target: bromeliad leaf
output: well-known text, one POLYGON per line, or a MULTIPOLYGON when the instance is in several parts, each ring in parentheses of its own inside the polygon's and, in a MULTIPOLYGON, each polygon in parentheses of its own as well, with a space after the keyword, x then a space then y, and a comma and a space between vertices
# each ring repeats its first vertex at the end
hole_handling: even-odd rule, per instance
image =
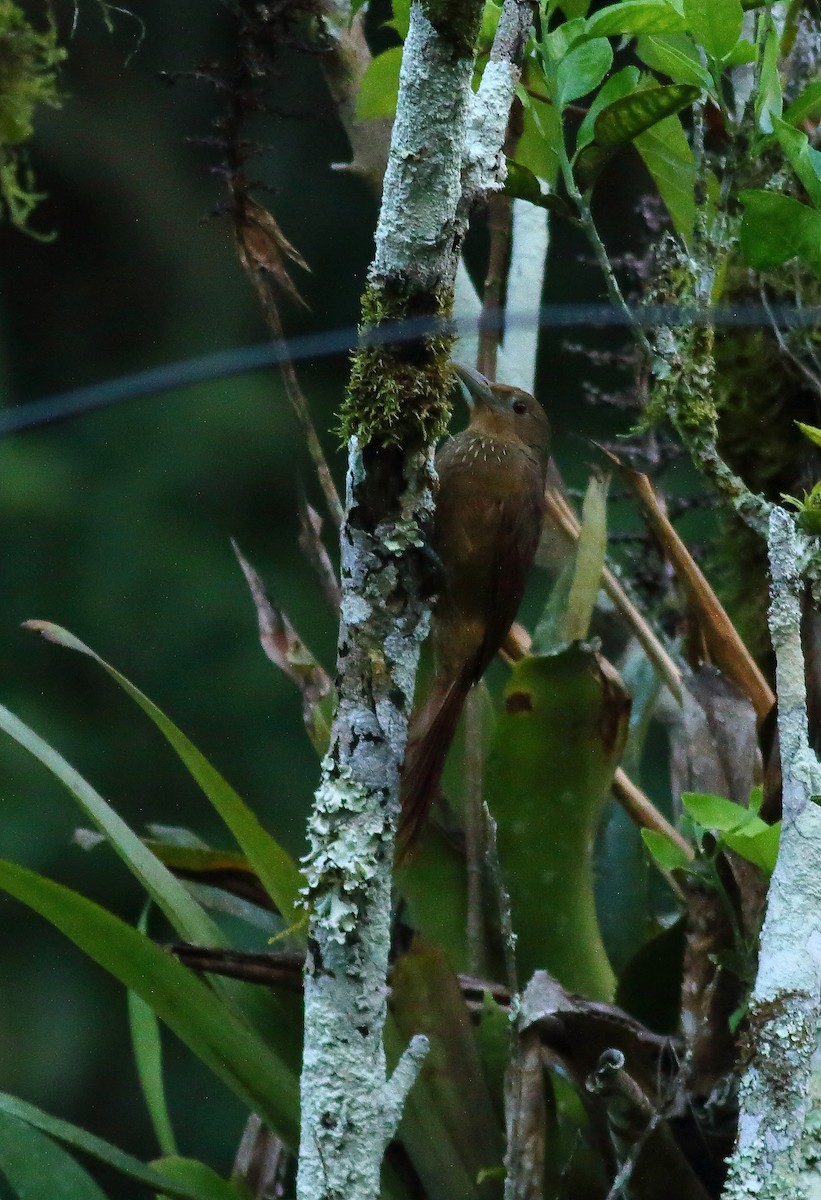
POLYGON ((105 837, 165 915, 180 937, 199 944, 222 945, 224 940, 221 932, 183 886, 110 806, 62 756, 8 710, 0 704, 0 728, 43 763, 73 795, 88 818, 105 837))
MULTIPOLYGON (((266 830, 241 798, 197 748, 157 706, 123 675, 67 630, 50 622, 29 620, 23 627, 40 632, 47 640, 89 656, 103 668, 151 719, 175 751, 230 830, 288 926, 300 924, 304 916, 297 907, 299 889, 304 881, 292 859, 266 830)), ((191 939, 207 943, 208 938, 191 939)))
POLYGON ((144 999, 171 1030, 246 1104, 260 1115, 290 1147, 297 1146, 297 1082, 294 1074, 251 1027, 220 999, 214 991, 144 935, 88 899, 14 863, 0 860, 0 887, 40 914, 113 976, 144 999))
MULTIPOLYGON (((2 1122, 13 1120, 18 1124, 15 1130, 19 1137, 19 1126, 23 1125, 48 1135, 50 1139, 54 1139, 102 1162, 137 1182, 178 1200, 208 1200, 207 1196, 197 1187, 182 1181, 173 1181, 166 1175, 85 1130, 53 1116, 30 1104, 6 1093, 0 1092, 0 1113, 2 1122)), ((56 1194, 48 1190, 49 1197, 56 1194)))

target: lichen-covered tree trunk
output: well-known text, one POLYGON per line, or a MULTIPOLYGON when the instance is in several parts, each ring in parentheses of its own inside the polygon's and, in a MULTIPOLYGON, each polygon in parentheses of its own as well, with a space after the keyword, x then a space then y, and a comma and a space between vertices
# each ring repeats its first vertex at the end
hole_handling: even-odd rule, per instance
POLYGON ((478 97, 471 90, 475 41, 482 9, 481 0, 415 0, 405 47, 398 104, 372 266, 363 305, 364 329, 343 416, 349 447, 346 511, 341 534, 342 602, 338 652, 338 707, 309 829, 310 846, 306 861, 311 918, 305 981, 305 1043, 301 1092, 302 1118, 298 1188, 300 1200, 328 1197, 369 1200, 378 1195, 381 1160, 425 1051, 424 1039, 414 1039, 391 1079, 387 1078, 383 1042, 398 785, 420 644, 426 632, 432 584, 426 541, 433 510, 433 446, 448 421, 449 339, 437 324, 449 318, 458 256, 472 203, 483 191, 500 186, 503 170, 501 147, 531 15, 527 0, 507 0, 478 97), (390 346, 381 327, 393 320, 427 317, 432 325, 414 342, 390 346))

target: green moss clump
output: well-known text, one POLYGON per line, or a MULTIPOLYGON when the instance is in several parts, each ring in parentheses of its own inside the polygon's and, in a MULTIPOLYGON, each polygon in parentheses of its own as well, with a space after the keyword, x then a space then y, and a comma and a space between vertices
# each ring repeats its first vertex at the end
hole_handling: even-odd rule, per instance
POLYGON ((56 30, 52 20, 42 32, 32 27, 14 0, 0 0, 0 213, 21 229, 26 229, 31 212, 43 195, 34 189, 34 181, 23 150, 24 143, 32 136, 35 112, 40 105, 55 107, 60 103, 56 72, 66 55, 57 42, 56 30))
MULTIPOLYGON (((340 432, 344 440, 356 435, 362 447, 371 443, 409 448, 433 443, 443 436, 447 428, 451 410, 448 395, 451 379, 450 350, 454 339, 449 334, 437 334, 399 345, 362 345, 355 354, 348 391, 341 413, 340 432)), ((363 335, 385 323, 434 315, 446 319, 450 312, 450 296, 445 303, 439 297, 400 295, 385 285, 370 285, 362 298, 363 335)))
POLYGON ((461 58, 472 58, 482 18, 483 4, 473 0, 421 0, 423 10, 427 19, 441 37, 452 44, 455 56, 461 58))

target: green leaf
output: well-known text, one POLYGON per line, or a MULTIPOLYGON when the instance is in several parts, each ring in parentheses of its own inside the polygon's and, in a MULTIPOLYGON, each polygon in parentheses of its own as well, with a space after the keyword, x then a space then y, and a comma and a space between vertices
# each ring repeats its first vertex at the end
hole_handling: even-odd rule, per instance
POLYGON ((586 21, 581 17, 563 23, 545 37, 540 45, 548 64, 555 67, 565 58, 576 41, 585 36, 586 30, 586 21))
POLYGON ((248 1193, 241 1183, 225 1180, 211 1168, 200 1161, 173 1155, 156 1160, 151 1164, 161 1176, 166 1176, 174 1185, 186 1187, 194 1191, 201 1200, 247 1200, 248 1193))
POLYGON ((296 1148, 298 1093, 296 1078, 265 1042, 209 987, 148 938, 96 904, 74 892, 16 864, 0 860, 0 887, 40 914, 108 972, 146 1001, 169 1028, 250 1108, 256 1111, 291 1148, 296 1148))
POLYGON ((599 113, 611 103, 632 93, 637 85, 640 75, 638 68, 631 66, 622 69, 605 82, 592 101, 578 131, 576 143, 576 154, 594 139, 594 123, 599 113))
POLYGON ((221 945, 225 942, 221 932, 184 887, 96 791, 57 752, 6 708, 0 704, 0 728, 26 749, 48 768, 73 795, 86 815, 107 839, 167 918, 180 937, 199 944, 221 945))
POLYGON ((758 190, 741 191, 739 198, 745 207, 739 233, 739 247, 748 264, 758 270, 771 271, 796 257, 817 272, 821 273, 821 213, 788 196, 773 192, 758 190))
POLYGON ((689 860, 683 849, 658 830, 641 829, 641 836, 648 851, 655 863, 664 871, 684 870, 689 866, 689 860))
POLYGON ((634 144, 652 177, 670 215, 674 227, 685 243, 689 242, 693 232, 696 208, 695 200, 696 166, 693 153, 678 116, 671 116, 659 122, 655 126, 636 137, 634 144))
POLYGON ((596 999, 612 999, 615 981, 602 941, 596 914, 592 854, 597 830, 626 738, 630 700, 620 686, 605 676, 596 654, 576 642, 558 653, 519 660, 511 671, 487 764, 485 793, 496 823, 499 860, 508 890, 520 978, 525 979, 540 967, 551 971, 565 987, 596 999))
POLYGON ((684 0, 684 12, 689 30, 710 57, 720 62, 730 54, 741 36, 743 20, 743 12, 740 0, 684 0))
POLYGON ((698 50, 689 35, 682 34, 677 36, 659 37, 650 36, 639 38, 636 47, 636 52, 639 58, 653 70, 667 76, 675 83, 694 86, 707 93, 715 91, 711 76, 701 62, 698 50))
POLYGON ((197 1188, 184 1184, 173 1183, 158 1171, 100 1138, 76 1126, 46 1113, 40 1109, 7 1093, 0 1092, 0 1111, 3 1122, 13 1118, 22 1123, 105 1163, 116 1170, 140 1183, 180 1200, 207 1200, 197 1188))
POLYGON ((87 1172, 68 1154, 38 1130, 5 1114, 0 1121, 0 1171, 20 1200, 86 1200, 106 1200, 106 1196, 87 1172))
POLYGON ((377 118, 389 118, 395 115, 399 86, 399 75, 403 51, 402 47, 394 47, 371 59, 363 76, 356 102, 355 116, 357 120, 377 118))
MULTIPOLYGON (((162 1071, 162 1050, 159 1024, 153 1011, 145 1001, 130 989, 128 995, 128 1011, 132 1046, 140 1084, 159 1147, 164 1155, 177 1155, 177 1149, 167 1104, 162 1071)), ((146 907, 138 924, 139 931, 146 935, 147 929, 148 906, 146 907)))
POLYGON ((681 796, 682 804, 690 816, 703 827, 721 833, 734 829, 748 822, 754 815, 747 809, 726 798, 717 795, 685 792, 681 796))
POLYGON ((624 145, 665 118, 694 103, 699 93, 697 87, 672 85, 642 89, 607 106, 597 117, 594 128, 596 142, 606 148, 616 148, 624 145))
POLYGON ((755 93, 754 105, 757 127, 762 133, 769 134, 773 132, 772 118, 781 116, 783 107, 783 99, 779 66, 779 37, 771 16, 767 16, 769 27, 765 37, 758 86, 755 93))
POLYGON ((597 88, 612 65, 613 57, 612 47, 606 38, 598 38, 574 47, 560 62, 557 69, 556 98, 557 105, 562 108, 568 103, 585 95, 597 88))
POLYGON ((564 217, 571 217, 572 213, 566 201, 556 193, 543 191, 540 182, 530 169, 511 159, 507 159, 507 173, 503 190, 505 194, 528 202, 564 217))
POLYGON ((783 118, 788 124, 797 125, 808 119, 817 120, 821 115, 821 80, 815 80, 807 86, 797 98, 783 113, 783 118))
POLYGON ((774 115, 772 120, 776 136, 787 158, 815 208, 821 209, 821 153, 810 146, 807 135, 774 115))
POLYGON ((796 420, 795 423, 803 434, 813 443, 818 446, 821 446, 821 429, 816 427, 796 420))
MULTIPOLYGON (((263 827, 255 815, 236 792, 196 747, 157 706, 123 675, 67 630, 50 622, 30 621, 24 626, 40 633, 49 641, 84 654, 97 662, 144 711, 159 729, 230 830, 288 927, 304 923, 304 914, 299 907, 299 891, 304 881, 293 860, 263 827)), ((208 941, 202 938, 189 938, 193 940, 208 941)))
POLYGON ((586 640, 600 586, 607 548, 607 479, 592 474, 584 499, 582 513, 582 524, 577 544, 574 574, 570 589, 563 627, 564 641, 586 640))
POLYGON ((624 35, 661 34, 683 32, 686 28, 686 20, 665 0, 622 0, 621 3, 612 4, 601 9, 588 19, 587 32, 590 37, 624 35))
POLYGON ((550 186, 554 185, 559 173, 558 147, 563 134, 560 115, 555 106, 532 97, 523 115, 523 132, 516 147, 516 161, 550 186))
POLYGON ((738 854, 760 868, 770 876, 774 871, 778 854, 781 826, 781 821, 771 825, 762 822, 751 822, 740 828, 730 831, 723 835, 722 842, 738 854))

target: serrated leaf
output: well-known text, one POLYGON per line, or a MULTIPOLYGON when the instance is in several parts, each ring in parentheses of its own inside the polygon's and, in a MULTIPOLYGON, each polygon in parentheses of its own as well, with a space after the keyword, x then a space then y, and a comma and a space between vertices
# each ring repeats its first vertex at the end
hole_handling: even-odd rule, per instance
POLYGON ((298 1091, 296 1077, 251 1027, 221 1000, 211 988, 184 968, 165 950, 98 905, 75 892, 14 863, 0 860, 0 887, 44 917, 92 959, 147 1002, 166 1025, 250 1108, 258 1113, 289 1146, 295 1149, 298 1138, 298 1091))
MULTIPOLYGON (((24 627, 37 631, 48 640, 91 658, 108 673, 151 719, 169 743, 236 839, 263 886, 281 914, 287 926, 296 926, 304 921, 304 914, 298 907, 298 896, 304 879, 292 859, 263 827, 255 815, 235 791, 197 748, 167 716, 161 709, 124 676, 78 638, 58 625, 43 621, 28 621, 24 627)), ((207 943, 208 938, 198 937, 187 939, 207 943)))
POLYGON ((55 1117, 32 1105, 7 1093, 0 1092, 0 1112, 5 1120, 12 1118, 106 1164, 126 1176, 157 1191, 180 1200, 207 1200, 197 1188, 172 1182, 163 1175, 126 1152, 79 1127, 55 1117))
POLYGON ((665 0, 622 0, 621 3, 612 4, 601 9, 588 19, 587 32, 590 37, 622 35, 662 34, 681 32, 686 29, 686 20, 665 0))
POLYGON ((747 263, 758 270, 767 271, 773 270, 796 257, 817 272, 821 273, 821 213, 788 196, 761 190, 741 191, 739 198, 745 207, 739 233, 739 247, 747 263))
POLYGON ((641 829, 641 835, 642 839, 649 853, 656 864, 664 871, 684 870, 689 866, 689 860, 683 849, 659 831, 647 829, 641 829))
POLYGON ((4 1176, 19 1200, 84 1200, 106 1200, 106 1195, 86 1171, 65 1151, 37 1129, 5 1113, 0 1120, 0 1175, 4 1176))
POLYGON ((0 704, 0 728, 42 763, 72 794, 87 817, 105 837, 167 918, 180 937, 196 943, 218 945, 224 944, 223 934, 184 887, 110 806, 60 754, 6 708, 0 704))
POLYGON ((783 120, 792 125, 797 125, 806 120, 815 120, 821 117, 821 80, 815 80, 807 86, 797 98, 783 113, 783 120))
POLYGON ((776 136, 787 158, 815 208, 821 209, 821 153, 810 146, 808 137, 804 132, 795 128, 778 117, 773 116, 772 121, 776 136))
POLYGON ((616 148, 624 145, 666 117, 673 115, 696 100, 699 93, 697 87, 674 84, 640 90, 609 105, 598 115, 594 128, 596 142, 606 148, 616 148))
POLYGON ((403 51, 402 47, 393 47, 372 58, 363 75, 356 103, 355 115, 357 120, 380 118, 389 118, 395 115, 399 86, 399 76, 403 51))
POLYGON ((639 81, 640 73, 637 67, 629 66, 619 71, 605 82, 592 101, 578 131, 576 143, 576 154, 594 139, 594 123, 599 113, 611 103, 632 93, 639 81))
POLYGON ((582 43, 572 48, 559 64, 556 77, 556 102, 560 109, 570 102, 588 94, 597 88, 611 67, 613 59, 612 47, 606 38, 598 38, 591 41, 582 43))
POLYGON ((693 232, 696 208, 695 200, 696 166, 692 150, 677 116, 670 116, 635 138, 635 146, 653 179, 671 218, 674 227, 685 243, 689 242, 693 232))
POLYGON ((710 57, 720 62, 732 51, 741 36, 743 21, 743 12, 740 0, 684 0, 684 12, 689 30, 710 57))
POLYGON ((650 36, 640 38, 636 45, 636 52, 639 58, 653 70, 667 76, 675 83, 694 86, 706 92, 714 92, 714 86, 711 76, 701 62, 697 48, 688 34, 663 37, 650 36))

